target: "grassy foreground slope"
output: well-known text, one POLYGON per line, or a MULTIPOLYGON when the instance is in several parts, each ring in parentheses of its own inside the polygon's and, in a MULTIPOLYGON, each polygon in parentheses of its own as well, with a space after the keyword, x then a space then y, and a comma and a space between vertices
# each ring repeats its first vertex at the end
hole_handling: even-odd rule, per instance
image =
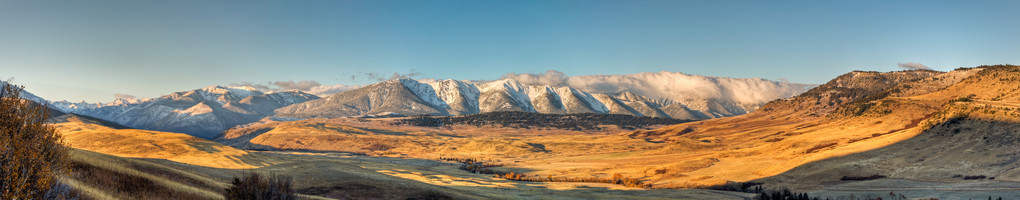
POLYGON ((361 156, 345 153, 321 153, 266 151, 244 151, 181 134, 173 133, 110 128, 117 125, 81 116, 67 115, 51 120, 60 132, 68 136, 66 143, 76 149, 72 151, 72 175, 64 180, 84 199, 223 199, 222 193, 232 178, 247 172, 273 173, 294 178, 294 188, 300 197, 307 199, 536 199, 544 198, 559 199, 584 199, 603 198, 636 199, 745 199, 750 194, 702 190, 646 190, 609 184, 587 183, 535 183, 511 181, 484 174, 475 174, 458 169, 459 164, 416 159, 361 156))
POLYGON ((497 168, 538 176, 579 177, 609 177, 619 173, 624 177, 639 178, 657 188, 686 188, 720 184, 730 181, 748 181, 779 174, 802 164, 833 157, 842 156, 878 148, 913 137, 920 132, 919 123, 937 112, 946 100, 898 98, 941 90, 959 82, 981 69, 949 72, 926 71, 908 71, 884 73, 872 72, 851 72, 797 97, 773 102, 756 112, 740 116, 679 124, 654 130, 644 130, 615 134, 624 131, 619 129, 590 132, 583 132, 554 129, 541 130, 513 128, 461 126, 457 125, 434 128, 395 126, 373 120, 321 119, 287 122, 272 122, 231 130, 218 140, 235 147, 350 152, 378 155, 392 154, 431 159, 442 157, 476 158, 501 167, 497 168))
POLYGON ((663 149, 679 149, 670 157, 682 159, 711 159, 711 165, 664 176, 660 180, 679 184, 717 184, 726 181, 762 181, 780 183, 787 186, 816 189, 824 182, 838 181, 846 177, 863 177, 878 175, 905 179, 942 182, 965 181, 965 177, 997 177, 993 180, 1018 181, 1017 161, 1020 150, 1013 148, 1020 114, 1020 66, 988 66, 974 69, 961 69, 950 72, 913 71, 884 73, 866 72, 853 72, 797 97, 773 102, 754 113, 743 116, 676 125, 652 131, 636 131, 627 135, 675 143, 663 149), (721 145, 694 149, 697 141, 717 141, 721 145))
POLYGON ((441 157, 475 158, 492 165, 494 169, 518 172, 531 176, 580 177, 610 177, 617 174, 651 183, 653 188, 694 188, 736 182, 758 181, 801 189, 817 189, 824 183, 875 175, 923 181, 953 182, 981 180, 1018 181, 1020 150, 1013 149, 1020 109, 1020 67, 1007 65, 960 69, 948 72, 917 70, 880 73, 859 71, 845 74, 796 97, 774 101, 747 115, 678 124, 652 130, 624 131, 619 129, 589 132, 554 129, 529 129, 492 126, 464 126, 458 125, 429 128, 393 125, 382 119, 315 119, 286 122, 268 122, 231 130, 217 140, 234 147, 296 150, 333 151, 430 159, 441 157))
POLYGON ((55 117, 50 120, 57 132, 63 135, 68 146, 85 150, 124 157, 165 159, 173 161, 208 167, 240 169, 248 169, 264 165, 265 161, 249 154, 245 151, 185 134, 124 128, 117 125, 87 117, 72 114, 55 117))

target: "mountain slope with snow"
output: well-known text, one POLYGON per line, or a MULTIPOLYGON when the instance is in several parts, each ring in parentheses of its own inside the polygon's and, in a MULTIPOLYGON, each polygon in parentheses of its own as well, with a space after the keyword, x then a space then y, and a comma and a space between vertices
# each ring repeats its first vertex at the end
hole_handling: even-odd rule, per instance
POLYGON ((188 91, 176 92, 159 98, 139 99, 121 99, 105 104, 74 103, 63 101, 53 102, 53 106, 62 111, 90 116, 118 123, 135 128, 160 131, 179 132, 205 138, 210 138, 214 137, 224 130, 242 124, 254 122, 264 117, 272 115, 275 109, 295 103, 299 103, 319 98, 313 95, 295 91, 287 92, 263 93, 249 87, 234 87, 210 86, 205 88, 188 91))
POLYGON ((331 118, 394 113, 407 116, 427 114, 432 115, 458 115, 504 111, 514 111, 558 114, 581 113, 608 113, 655 117, 667 117, 681 119, 708 119, 745 114, 774 99, 789 97, 806 89, 806 85, 755 79, 742 79, 701 76, 670 72, 659 72, 628 75, 596 76, 584 76, 574 84, 541 85, 527 84, 511 79, 472 83, 454 80, 429 80, 397 79, 334 95, 323 99, 292 105, 276 110, 277 115, 283 117, 311 118, 318 117, 331 118), (597 77, 601 82, 589 80, 597 77), (696 91, 702 88, 709 91, 696 91))
POLYGON ((450 107, 438 97, 430 85, 421 83, 410 79, 398 79, 383 82, 319 99, 284 107, 276 110, 276 116, 300 118, 330 118, 379 114, 391 112, 406 115, 420 115, 424 114, 437 115, 445 115, 449 113, 445 110, 450 107))

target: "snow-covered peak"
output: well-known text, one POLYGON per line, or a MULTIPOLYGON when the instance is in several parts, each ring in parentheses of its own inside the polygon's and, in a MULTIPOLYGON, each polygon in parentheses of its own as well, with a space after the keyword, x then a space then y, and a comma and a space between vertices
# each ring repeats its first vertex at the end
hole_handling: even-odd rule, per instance
POLYGON ((173 111, 174 113, 187 114, 192 116, 204 114, 213 112, 213 109, 209 106, 204 103, 199 103, 187 109, 183 110, 175 110, 173 111))
POLYGON ((570 87, 562 87, 557 89, 557 92, 563 95, 570 95, 576 98, 589 106, 591 110, 600 113, 608 113, 609 109, 605 105, 590 94, 586 92, 578 90, 574 88, 570 87))
POLYGON ((437 107, 447 109, 451 107, 445 102, 438 97, 436 92, 433 87, 427 84, 424 84, 412 79, 398 79, 399 82, 421 99, 426 102, 437 107))
POLYGON ((516 80, 510 79, 504 79, 490 82, 482 84, 480 87, 482 91, 501 90, 505 90, 509 92, 520 93, 524 94, 528 93, 528 87, 516 80))
POLYGON ((441 81, 437 81, 429 83, 435 90, 438 97, 444 101, 450 103, 456 101, 462 101, 462 97, 465 99, 471 100, 472 99, 477 100, 480 93, 478 87, 472 84, 465 83, 457 80, 448 79, 441 81))
POLYGON ((445 80, 439 81, 432 80, 427 83, 435 89, 436 95, 443 101, 452 108, 462 113, 477 113, 479 109, 478 100, 480 96, 480 91, 476 85, 456 80, 449 79, 445 80))
POLYGON ((532 86, 529 90, 528 94, 529 98, 534 99, 538 97, 547 93, 553 95, 554 98, 559 99, 561 98, 557 92, 556 93, 556 88, 549 86, 532 86))
POLYGON ((515 102, 515 105, 519 105, 523 107, 523 109, 529 111, 534 112, 534 109, 531 103, 531 99, 528 94, 529 94, 529 87, 515 80, 509 79, 500 80, 486 83, 480 85, 480 89, 482 93, 495 92, 502 92, 508 95, 515 102))
POLYGON ((227 94, 232 95, 235 97, 242 98, 252 96, 262 95, 262 93, 255 89, 251 87, 245 86, 235 87, 221 86, 216 85, 212 86, 208 86, 199 90, 213 94, 218 94, 222 95, 227 94))

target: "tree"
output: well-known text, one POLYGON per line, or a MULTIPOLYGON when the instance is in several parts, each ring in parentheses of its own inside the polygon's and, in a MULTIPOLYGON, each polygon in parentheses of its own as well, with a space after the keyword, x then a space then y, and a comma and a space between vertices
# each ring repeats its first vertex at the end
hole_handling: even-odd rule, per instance
POLYGON ((268 176, 264 176, 254 172, 251 172, 240 178, 235 177, 232 182, 232 186, 226 190, 225 198, 229 200, 292 200, 297 199, 293 190, 290 177, 278 176, 272 173, 268 176))
POLYGON ((62 145, 62 137, 51 127, 44 122, 49 118, 50 110, 45 106, 19 98, 23 88, 9 84, 3 83, 0 89, 0 199, 41 199, 60 198, 61 194, 50 193, 51 189, 60 186, 58 178, 67 174, 69 167, 68 162, 68 149, 62 145))

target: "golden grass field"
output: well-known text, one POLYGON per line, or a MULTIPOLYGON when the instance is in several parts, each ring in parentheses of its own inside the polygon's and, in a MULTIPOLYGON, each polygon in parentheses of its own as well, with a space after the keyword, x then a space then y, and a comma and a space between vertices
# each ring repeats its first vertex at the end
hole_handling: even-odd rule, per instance
MULTIPOLYGON (((801 97, 775 101, 750 114, 632 131, 609 127, 596 131, 486 127, 455 125, 438 128, 392 125, 392 119, 313 119, 283 122, 263 121, 229 130, 213 142, 177 133, 111 128, 74 117, 56 120, 54 124, 65 136, 70 147, 127 158, 133 162, 144 162, 183 172, 209 183, 207 188, 174 187, 211 199, 229 178, 247 170, 278 173, 296 178, 298 190, 312 198, 360 199, 365 198, 387 199, 421 197, 468 199, 590 199, 594 198, 629 199, 745 199, 755 194, 691 189, 734 182, 764 181, 771 185, 806 190, 822 190, 842 183, 840 177, 879 174, 905 180, 953 183, 966 181, 952 176, 984 174, 996 177, 995 181, 1020 182, 1020 162, 1002 161, 1003 154, 1018 153, 1014 148, 972 148, 990 143, 996 137, 1006 140, 1020 139, 1006 136, 1020 120, 1020 66, 959 70, 894 84, 878 98, 863 101, 841 100, 837 103, 824 93, 817 98, 801 97), (650 183, 651 188, 629 188, 613 184, 529 182, 512 181, 458 169, 460 164, 436 161, 440 158, 476 158, 499 170, 543 177, 609 177, 616 174, 650 183), (946 136, 962 129, 970 135, 946 136), (372 191, 402 191, 376 195, 372 191), (949 163, 971 163, 949 168, 949 163), (974 137, 983 137, 985 143, 975 142, 974 137)), ((853 76, 881 76, 871 72, 854 72, 853 76)), ((117 195, 94 192, 97 198, 117 195)))
POLYGON ((320 153, 277 151, 265 152, 240 150, 183 134, 130 129, 114 129, 74 115, 66 115, 53 120, 58 131, 66 136, 65 143, 75 149, 71 154, 75 164, 72 177, 62 180, 81 192, 81 197, 88 199, 159 199, 163 197, 175 197, 183 199, 222 199, 222 192, 231 178, 250 171, 278 174, 295 178, 295 188, 307 199, 404 199, 408 198, 471 199, 581 199, 606 198, 651 199, 744 199, 751 194, 708 190, 652 190, 599 183, 542 183, 511 181, 483 174, 475 174, 459 169, 460 164, 428 160, 367 156, 344 153, 320 153))

